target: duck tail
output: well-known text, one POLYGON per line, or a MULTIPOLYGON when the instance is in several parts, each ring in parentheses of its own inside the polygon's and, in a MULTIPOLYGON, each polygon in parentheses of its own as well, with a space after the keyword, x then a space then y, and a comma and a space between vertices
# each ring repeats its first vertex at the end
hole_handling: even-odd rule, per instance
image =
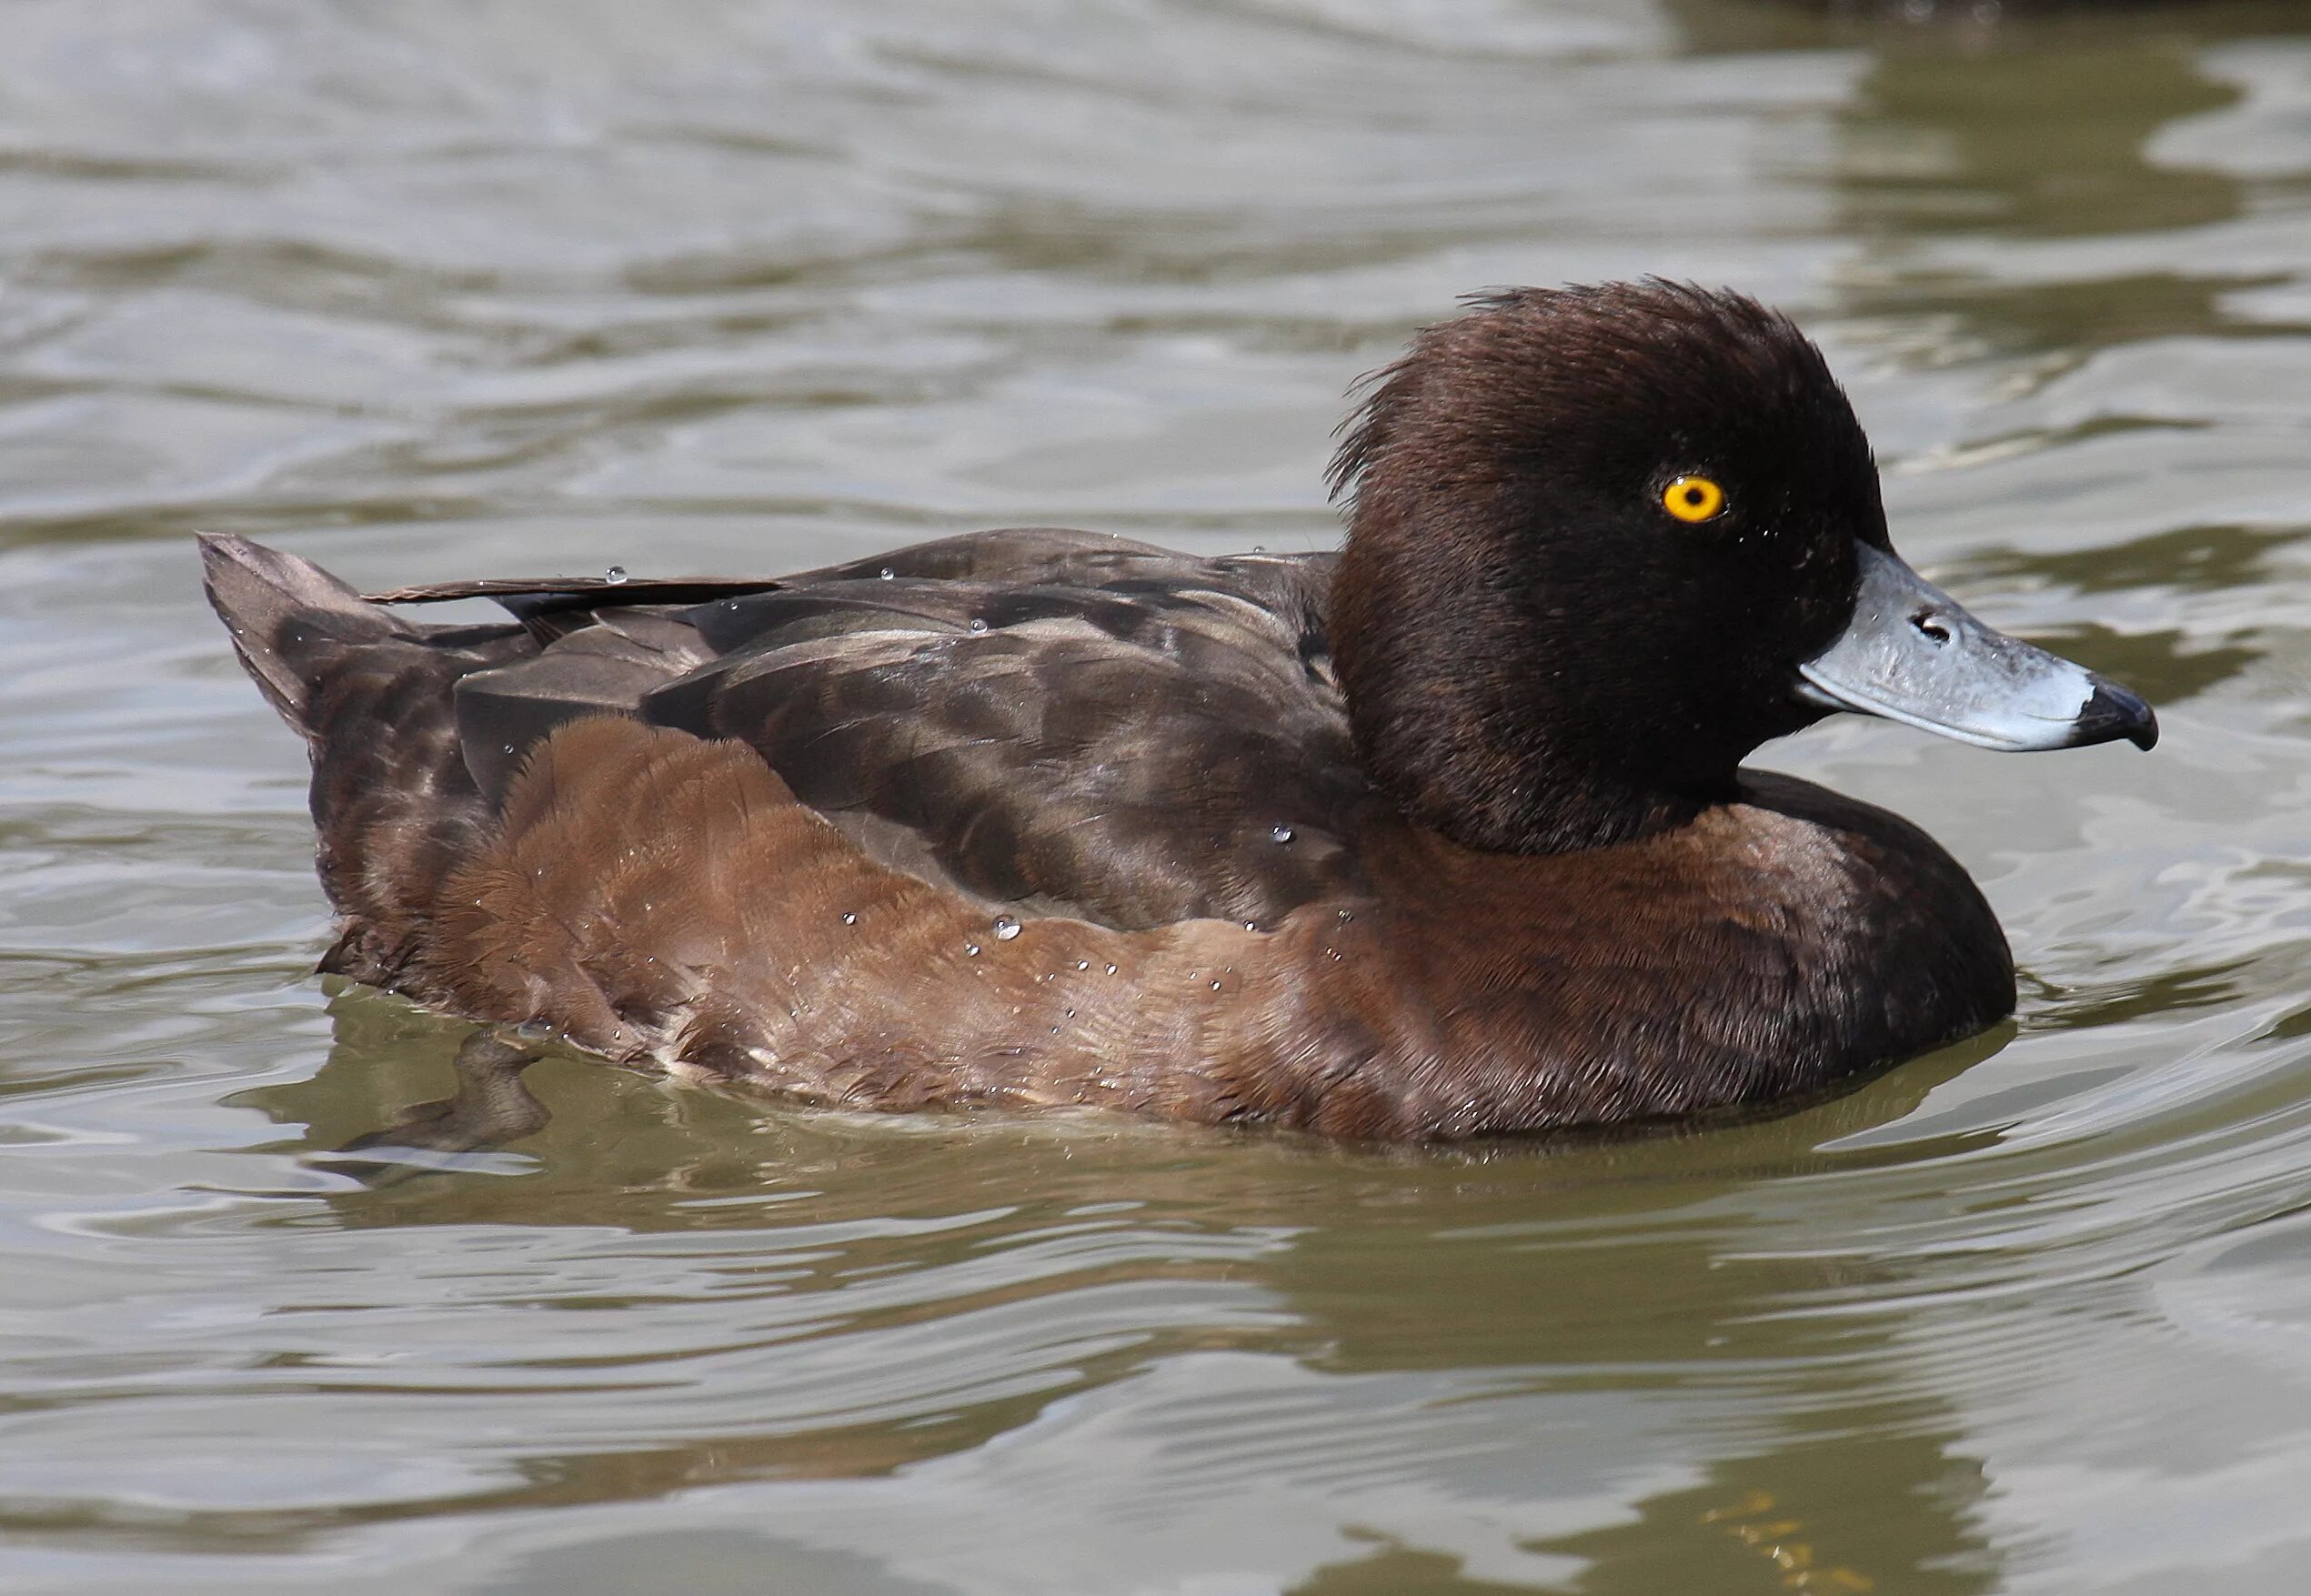
POLYGON ((308 560, 230 535, 199 535, 205 592, 226 626, 239 658, 272 706, 311 743, 322 734, 317 712, 327 682, 343 667, 349 653, 371 645, 417 639, 416 629, 308 560))
POLYGON ((232 536, 200 538, 206 591, 245 666, 272 705, 306 739, 313 769, 309 800, 318 835, 321 879, 339 914, 343 935, 321 968, 430 999, 410 965, 439 884, 491 820, 464 760, 456 721, 456 683, 524 638, 520 627, 436 628, 411 624, 306 560, 232 536))

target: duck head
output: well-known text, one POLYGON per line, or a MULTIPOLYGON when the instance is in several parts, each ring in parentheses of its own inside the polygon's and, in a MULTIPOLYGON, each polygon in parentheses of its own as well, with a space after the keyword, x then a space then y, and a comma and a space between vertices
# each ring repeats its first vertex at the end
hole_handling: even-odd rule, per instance
POLYGON ((1739 763, 1760 744, 1843 709, 1879 715, 1989 748, 2042 750, 2128 738, 2147 749, 2157 734, 2149 706, 2117 684, 1985 626, 1909 568, 1891 547, 1869 442, 1819 352, 1787 318, 1732 292, 1652 282, 1486 294, 1465 315, 1421 333, 1403 359, 1379 374, 1332 466, 1333 489, 1350 495, 1350 534, 1332 596, 1331 642, 1361 760, 1411 817, 1470 846, 1529 853, 1601 846, 1643 837, 1735 795, 1739 763))

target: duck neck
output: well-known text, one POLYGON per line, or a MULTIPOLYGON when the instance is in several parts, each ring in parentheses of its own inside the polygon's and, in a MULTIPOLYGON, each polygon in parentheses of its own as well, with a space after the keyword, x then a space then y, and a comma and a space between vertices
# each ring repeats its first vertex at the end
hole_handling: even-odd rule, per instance
POLYGON ((1335 580, 1329 619, 1333 651, 1361 763, 1407 818, 1468 848, 1515 854, 1563 853, 1627 843, 1686 824, 1705 808, 1733 797, 1742 752, 1682 706, 1674 662, 1641 657, 1575 579, 1560 587, 1532 583, 1531 567, 1484 555, 1481 540, 1369 536, 1358 519, 1335 580))

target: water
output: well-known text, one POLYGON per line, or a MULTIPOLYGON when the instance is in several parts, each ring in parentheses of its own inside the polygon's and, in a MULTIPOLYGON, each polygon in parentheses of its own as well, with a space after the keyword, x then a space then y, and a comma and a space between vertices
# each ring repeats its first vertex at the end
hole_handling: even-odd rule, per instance
POLYGON ((1051 1592, 2295 1591, 2311 1548, 2311 25, 2283 5, 1904 27, 1724 0, 692 4, 18 0, 0 55, 0 1572, 22 1591, 1051 1592), (982 524, 1070 522, 1208 549, 1315 547, 1335 535, 1317 484, 1344 386, 1471 287, 1646 272, 1734 283, 1793 309, 1825 341, 1880 448, 1900 545, 1978 612, 2145 689, 2167 729, 2161 748, 2004 758, 1857 721, 1808 733, 1771 758, 1917 818, 1975 870, 2011 930, 2025 976, 2016 1024, 1801 1116, 1680 1139, 1542 1156, 1386 1155, 1087 1119, 883 1121, 747 1105, 556 1056, 530 1071, 543 1123, 501 1148, 347 1147, 450 1090, 457 1027, 306 975, 325 941, 296 755, 194 596, 192 528, 267 537, 374 586, 489 573, 781 569, 982 524))

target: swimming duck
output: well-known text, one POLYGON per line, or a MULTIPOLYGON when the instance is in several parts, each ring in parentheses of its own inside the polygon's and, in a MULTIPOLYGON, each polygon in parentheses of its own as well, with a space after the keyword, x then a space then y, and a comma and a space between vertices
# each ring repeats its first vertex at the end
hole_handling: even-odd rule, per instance
POLYGON ((311 563, 231 537, 203 539, 207 590, 258 687, 309 744, 320 873, 342 928, 321 967, 481 1022, 540 1028, 610 1059, 815 1102, 862 1108, 1100 1106, 1188 1121, 1278 1124, 1344 1138, 1442 1139, 1680 1119, 1814 1097, 1994 1023, 2015 1001, 2009 949, 1984 898, 1951 856, 1896 815, 1741 762, 1762 743, 1850 709, 2004 750, 2155 739, 2153 711, 2126 688, 1981 624, 1894 553, 1867 439, 1821 355, 1790 320, 1738 294, 1655 282, 1488 293, 1424 333, 1372 384, 1331 471, 1350 525, 1341 552, 1201 557, 1072 529, 988 530, 781 578, 508 578, 359 595, 311 563), (399 607, 477 595, 498 599, 511 621, 425 627, 399 607))

